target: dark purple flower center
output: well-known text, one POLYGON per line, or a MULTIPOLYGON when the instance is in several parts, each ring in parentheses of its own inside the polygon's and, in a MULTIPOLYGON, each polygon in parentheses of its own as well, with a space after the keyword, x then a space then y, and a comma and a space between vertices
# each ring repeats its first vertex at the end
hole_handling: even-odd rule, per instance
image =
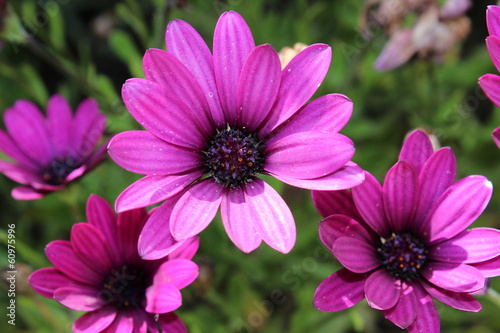
POLYGON ((58 158, 45 167, 42 171, 42 177, 44 181, 48 184, 53 185, 61 185, 69 174, 80 166, 76 164, 74 160, 70 158, 58 158))
POLYGON ((120 308, 125 308, 140 307, 145 297, 145 291, 148 286, 147 275, 143 270, 134 267, 124 266, 122 268, 113 270, 105 281, 103 285, 104 288, 100 291, 100 295, 103 300, 120 308))
POLYGON ((244 183, 251 182, 257 173, 263 173, 263 167, 265 159, 263 153, 264 146, 254 134, 249 134, 243 129, 233 129, 229 127, 217 133, 210 142, 204 157, 205 166, 216 182, 226 187, 238 187, 244 183))
POLYGON ((410 280, 419 276, 419 272, 425 264, 427 260, 428 251, 426 249, 423 242, 409 233, 395 234, 394 233, 389 237, 385 238, 381 238, 379 247, 377 248, 379 256, 382 262, 382 266, 392 275, 403 280, 410 280))

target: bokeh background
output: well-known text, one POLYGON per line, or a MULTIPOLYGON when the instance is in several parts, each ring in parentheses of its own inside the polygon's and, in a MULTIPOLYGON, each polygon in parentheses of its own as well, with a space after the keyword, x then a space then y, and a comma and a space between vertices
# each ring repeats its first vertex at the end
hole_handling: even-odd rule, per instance
MULTIPOLYGON (((476 82, 482 74, 496 72, 487 52, 484 40, 487 35, 485 16, 487 6, 495 1, 476 1, 466 14, 471 23, 470 33, 463 42, 453 46, 439 64, 415 57, 395 70, 376 72, 373 65, 388 39, 384 29, 373 27, 367 36, 360 27, 365 2, 361 0, 139 0, 112 1, 94 0, 0 0, 2 23, 0 58, 0 113, 19 99, 30 99, 44 110, 49 97, 55 93, 63 94, 74 107, 87 96, 95 98, 108 119, 106 135, 140 128, 123 105, 120 95, 121 84, 130 77, 143 77, 141 59, 147 48, 165 48, 164 33, 169 19, 182 19, 194 26, 211 47, 214 28, 219 15, 226 10, 236 10, 247 20, 257 44, 270 43, 278 51, 297 42, 311 44, 319 42, 331 45, 333 49, 332 66, 315 97, 332 92, 346 94, 354 103, 353 116, 342 132, 355 141, 356 153, 353 160, 382 181, 387 170, 396 162, 401 144, 408 131, 421 127, 434 134, 439 145, 452 147, 458 159, 458 178, 473 174, 486 175, 495 186, 500 186, 500 151, 491 140, 491 131, 500 125, 500 111, 487 100, 476 82)), ((194 284, 183 291, 184 304, 177 312, 191 332, 290 332, 294 333, 401 332, 377 311, 369 308, 364 301, 350 309, 339 313, 322 313, 312 306, 313 295, 318 284, 340 267, 319 241, 316 229, 321 218, 314 208, 308 191, 293 188, 270 180, 287 201, 295 216, 298 236, 294 249, 286 255, 273 251, 265 244, 251 254, 243 254, 229 240, 218 217, 201 235, 201 246, 195 260, 200 267, 200 276, 194 284)), ((15 183, 0 175, 0 268, 7 265, 6 244, 7 224, 15 223, 17 256, 16 327, 8 325, 6 315, 7 288, 4 282, 0 288, 0 328, 1 332, 71 332, 71 324, 81 315, 34 293, 25 281, 32 270, 51 265, 44 256, 44 246, 54 239, 68 239, 72 223, 85 221, 85 205, 88 195, 94 192, 112 203, 122 190, 140 176, 124 171, 109 159, 94 171, 65 190, 34 202, 16 202, 9 194, 15 183)), ((493 278, 487 295, 477 296, 484 308, 480 313, 466 313, 438 304, 443 333, 500 333, 500 299, 494 290, 500 290, 500 278, 493 278)), ((490 205, 474 225, 500 228, 500 191, 495 191, 490 205)))

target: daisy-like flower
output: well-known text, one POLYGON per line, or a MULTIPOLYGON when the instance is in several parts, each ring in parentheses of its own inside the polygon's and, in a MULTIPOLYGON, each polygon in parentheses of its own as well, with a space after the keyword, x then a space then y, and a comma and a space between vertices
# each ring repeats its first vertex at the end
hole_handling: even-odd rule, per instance
POLYGON ((92 99, 86 99, 78 107, 73 116, 69 104, 62 96, 55 95, 50 98, 47 108, 47 117, 46 119, 34 103, 26 100, 19 100, 4 113, 4 121, 7 131, 0 130, 0 150, 13 161, 0 160, 0 172, 9 178, 23 185, 12 190, 12 196, 18 200, 34 200, 39 199, 51 192, 61 190, 71 181, 96 167, 106 157, 106 145, 96 148, 102 136, 106 121, 105 116, 99 113, 97 102, 92 99))
POLYGON ((71 230, 70 241, 53 241, 46 246, 46 255, 55 267, 43 268, 36 271, 29 276, 29 282, 33 289, 45 297, 52 298, 70 309, 87 312, 73 324, 73 332, 89 333, 100 332, 118 333, 135 332, 158 332, 157 325, 165 332, 187 332, 184 323, 172 312, 180 307, 182 302, 180 290, 194 281, 198 274, 198 267, 191 259, 198 249, 199 239, 195 237, 175 244, 170 255, 160 260, 147 261, 140 258, 137 251, 137 245, 139 234, 148 216, 145 209, 131 210, 120 214, 116 217, 110 205, 104 199, 92 194, 87 201, 87 215, 88 223, 76 223, 71 230), (155 314, 159 315, 155 321, 155 314))
MULTIPOLYGON (((500 7, 492 5, 489 5, 487 11, 486 16, 489 35, 486 39, 486 43, 491 59, 498 71, 500 71, 500 7)), ((500 107, 500 76, 495 74, 486 74, 479 78, 479 84, 489 99, 498 107, 500 107)), ((498 147, 500 148, 500 126, 493 131, 493 138, 498 147)))
MULTIPOLYGON (((118 134, 109 144, 109 154, 116 163, 126 169, 146 176, 128 187, 116 200, 117 211, 150 205, 170 198, 179 193, 175 206, 165 203, 151 216, 143 232, 144 237, 170 232, 165 228, 166 216, 170 216, 170 229, 175 239, 181 240, 199 233, 212 221, 220 206, 223 224, 231 240, 244 252, 253 251, 264 241, 276 250, 287 253, 295 243, 295 224, 290 210, 278 193, 258 176, 262 174, 269 175, 291 185, 309 189, 326 190, 345 189, 361 183, 364 178, 363 171, 350 161, 354 151, 352 140, 337 132, 347 123, 352 111, 352 102, 343 95, 329 94, 304 105, 316 91, 326 74, 331 60, 331 48, 323 44, 309 46, 301 52, 281 71, 278 53, 269 45, 255 46, 249 27, 237 12, 226 12, 220 18, 215 29, 212 54, 200 35, 186 22, 175 20, 169 23, 166 33, 167 52, 156 49, 146 51, 143 62, 146 79, 130 79, 123 86, 122 97, 129 111, 147 131, 131 131, 118 134)), ((148 255, 147 251, 138 246, 142 255, 148 255)), ((153 245, 157 248, 163 246, 160 242, 153 245)))
POLYGON ((483 176, 469 176, 455 182, 456 164, 454 154, 448 146, 434 152, 430 141, 423 131, 415 131, 405 141, 398 161, 388 172, 382 185, 367 171, 364 183, 349 191, 327 192, 313 191, 313 200, 320 213, 326 218, 320 222, 319 231, 320 239, 344 267, 329 277, 320 284, 314 296, 314 305, 320 310, 329 312, 345 310, 366 298, 370 307, 383 311, 384 316, 395 324, 411 333, 424 332, 429 333, 440 332, 440 322, 433 298, 447 305, 460 310, 478 312, 482 305, 469 294, 485 287, 485 278, 500 275, 500 231, 489 228, 466 229, 483 211, 492 195, 492 184, 483 176))

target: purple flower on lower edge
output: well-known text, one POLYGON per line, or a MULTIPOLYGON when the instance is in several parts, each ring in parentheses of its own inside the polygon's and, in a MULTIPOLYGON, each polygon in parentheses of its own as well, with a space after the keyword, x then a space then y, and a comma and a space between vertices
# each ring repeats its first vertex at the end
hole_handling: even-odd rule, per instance
POLYGON ((10 108, 5 111, 4 120, 7 132, 0 129, 0 151, 11 158, 13 162, 0 160, 0 172, 9 178, 23 185, 12 190, 12 196, 18 200, 32 200, 39 199, 51 192, 59 190, 65 187, 67 183, 89 171, 99 164, 106 155, 106 144, 95 150, 96 146, 101 139, 105 125, 105 116, 99 113, 97 102, 92 99, 86 99, 78 107, 74 116, 67 102, 62 96, 55 95, 50 98, 47 108, 47 118, 45 118, 36 105, 26 100, 19 100, 10 108))
POLYGON ((440 330, 439 316, 432 298, 460 310, 478 312, 482 305, 469 294, 484 288, 486 278, 500 275, 500 231, 488 228, 465 229, 484 211, 492 192, 492 184, 483 176, 469 176, 455 182, 456 164, 454 154, 448 146, 434 152, 429 138, 421 131, 414 131, 404 143, 398 162, 388 172, 382 185, 367 171, 365 182, 349 191, 327 192, 313 191, 313 200, 320 213, 326 218, 320 222, 319 233, 321 240, 344 267, 329 277, 318 286, 314 298, 314 306, 320 310, 331 312, 344 310, 366 298, 370 307, 383 311, 384 316, 395 324, 411 333, 423 332, 434 333, 440 330))
POLYGON ((92 194, 87 201, 87 215, 88 223, 77 223, 72 227, 70 241, 54 241, 46 246, 46 255, 55 267, 39 269, 30 275, 29 282, 33 289, 43 296, 54 299, 70 309, 87 312, 73 324, 73 332, 91 333, 98 332, 115 332, 119 333, 132 332, 157 332, 157 324, 165 332, 174 333, 187 332, 183 322, 172 312, 181 306, 182 300, 180 290, 194 281, 198 275, 198 266, 191 260, 198 248, 199 241, 196 236, 174 245, 174 251, 165 259, 149 261, 142 260, 137 253, 137 243, 140 231, 149 215, 144 208, 121 213, 116 217, 110 205, 103 199, 92 194), (158 322, 155 321, 155 314, 159 314, 158 322))
MULTIPOLYGON (((491 58, 498 71, 500 71, 500 7, 492 5, 489 5, 487 11, 486 16, 489 35, 486 39, 486 44, 491 58)), ((486 74, 479 78, 479 84, 489 99, 498 107, 500 107, 500 76, 493 74, 486 74)), ((500 127, 499 127, 493 131, 493 138, 498 147, 500 148, 500 127)))
POLYGON ((244 252, 254 251, 263 240, 273 248, 284 253, 289 252, 295 243, 295 226, 291 211, 277 192, 257 176, 261 174, 271 175, 288 184, 309 189, 328 190, 345 189, 359 184, 364 178, 363 171, 349 160, 355 152, 352 141, 337 132, 347 123, 352 111, 352 102, 343 95, 333 94, 324 96, 304 105, 315 92, 325 76, 331 60, 331 48, 323 44, 312 45, 302 51, 282 70, 277 52, 269 45, 255 46, 250 30, 241 16, 235 12, 225 12, 215 27, 213 55, 199 34, 186 22, 175 20, 168 25, 166 33, 167 52, 156 49, 147 50, 142 63, 147 79, 130 79, 124 85, 122 95, 128 110, 148 131, 131 131, 118 134, 109 144, 109 153, 113 160, 123 168, 146 176, 128 187, 116 200, 117 211, 150 205, 180 194, 174 207, 167 201, 152 215, 143 232, 145 239, 157 238, 158 243, 144 242, 139 244, 140 255, 151 255, 142 244, 160 248, 164 243, 158 235, 169 231, 165 228, 166 216, 170 216, 170 229, 174 238, 180 240, 200 233, 213 219, 220 206, 223 224, 231 240, 244 252))

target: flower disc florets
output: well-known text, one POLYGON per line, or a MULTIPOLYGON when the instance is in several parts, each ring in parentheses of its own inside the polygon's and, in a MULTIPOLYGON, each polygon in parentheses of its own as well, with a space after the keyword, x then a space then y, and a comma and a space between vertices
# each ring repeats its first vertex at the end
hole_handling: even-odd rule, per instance
POLYGON ((117 269, 112 271, 104 283, 104 288, 101 293, 103 300, 120 308, 140 307, 145 297, 145 291, 148 285, 144 271, 134 267, 123 266, 121 269, 117 269))
POLYGON ((263 172, 264 157, 262 152, 265 147, 254 134, 247 134, 246 129, 234 129, 229 127, 217 133, 209 143, 205 158, 205 166, 216 182, 227 187, 237 187, 244 183, 251 182, 256 174, 263 172))
POLYGON ((426 262, 428 252, 422 242, 411 234, 410 233, 394 234, 386 238, 381 238, 380 246, 377 249, 384 268, 393 276, 405 280, 410 280, 418 276, 420 271, 426 262))
POLYGON ((69 159, 65 158, 58 158, 45 167, 42 172, 42 177, 44 181, 48 184, 53 185, 59 185, 63 184, 66 178, 70 173, 76 169, 74 165, 75 163, 69 159))

